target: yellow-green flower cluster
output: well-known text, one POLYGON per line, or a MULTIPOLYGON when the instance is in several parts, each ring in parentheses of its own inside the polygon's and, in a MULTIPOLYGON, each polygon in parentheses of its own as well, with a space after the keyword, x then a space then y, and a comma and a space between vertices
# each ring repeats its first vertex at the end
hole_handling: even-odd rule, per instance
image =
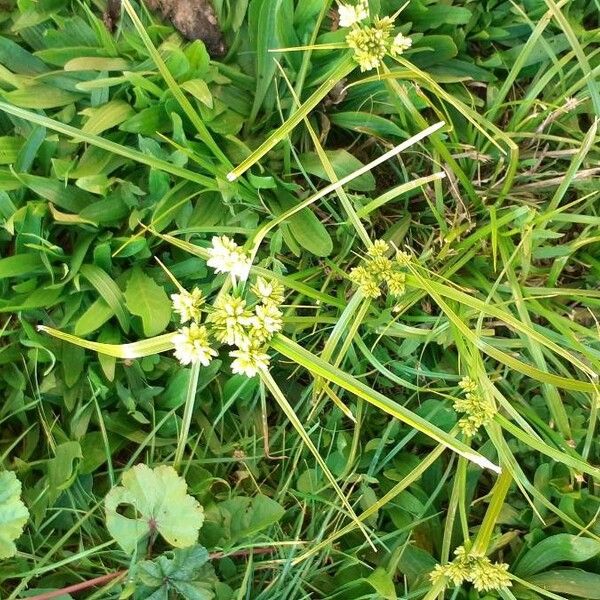
POLYGON ((464 396, 455 400, 453 405, 455 410, 465 414, 458 422, 460 429, 466 436, 471 437, 475 435, 480 427, 488 424, 494 418, 494 408, 491 402, 485 399, 479 387, 475 381, 467 376, 462 379, 459 383, 459 387, 463 390, 464 396))
POLYGON ((283 286, 275 282, 270 282, 261 277, 251 286, 251 290, 258 300, 251 311, 248 307, 245 299, 228 294, 221 296, 215 304, 213 312, 209 315, 207 321, 211 324, 215 337, 221 342, 237 348, 228 354, 234 359, 231 366, 234 373, 244 374, 249 377, 254 377, 259 371, 268 369, 269 357, 265 351, 269 341, 283 327, 282 314, 278 306, 282 302, 284 294, 283 286))
POLYGON ((349 276, 352 281, 358 286, 365 296, 372 298, 380 297, 384 285, 392 296, 398 297, 404 294, 406 274, 402 269, 408 264, 407 255, 399 251, 394 260, 387 257, 390 247, 384 240, 377 240, 371 247, 361 265, 351 270, 349 276))
POLYGON ((212 246, 209 250, 209 258, 207 262, 208 266, 214 269, 216 273, 230 273, 233 279, 238 278, 242 281, 247 280, 251 265, 251 260, 248 254, 232 240, 226 236, 214 236, 212 239, 212 246))
POLYGON ((356 5, 350 5, 343 3, 339 3, 339 22, 341 27, 351 27, 346 37, 346 42, 353 51, 355 60, 363 72, 380 67, 386 54, 397 56, 412 46, 412 40, 400 33, 395 36, 393 35, 394 21, 391 17, 375 18, 371 24, 365 24, 369 17, 367 4, 366 0, 359 0, 356 5))
POLYGON ((186 365, 198 362, 204 366, 208 366, 217 353, 210 345, 209 337, 209 333, 206 327, 193 321, 190 326, 181 328, 173 338, 173 342, 175 347, 175 355, 181 364, 186 365))
POLYGON ((234 373, 241 373, 253 378, 259 371, 268 369, 269 357, 265 351, 271 338, 282 328, 282 314, 278 307, 284 298, 284 289, 281 284, 260 277, 249 287, 256 300, 248 305, 247 300, 238 294, 223 293, 219 295, 213 305, 206 308, 209 313, 204 324, 200 324, 202 308, 204 300, 200 291, 195 288, 192 292, 183 291, 172 296, 174 311, 179 314, 182 323, 192 320, 191 325, 181 328, 173 338, 176 358, 184 365, 198 363, 207 366, 218 353, 211 344, 223 344, 236 347, 228 354, 234 359, 231 366, 234 373))
POLYGON ((442 578, 447 578, 456 586, 466 582, 472 583, 476 590, 486 592, 512 586, 507 563, 493 563, 483 554, 468 551, 461 545, 455 551, 456 558, 450 563, 443 565, 438 564, 430 574, 430 578, 433 583, 437 583, 442 578))
POLYGON ((278 282, 259 277, 249 286, 254 298, 249 305, 242 293, 238 280, 243 282, 247 279, 251 265, 250 256, 232 240, 225 236, 212 238, 212 246, 207 263, 217 273, 230 273, 234 284, 234 293, 221 292, 212 306, 205 306, 205 300, 199 288, 188 291, 181 289, 180 293, 171 295, 174 311, 179 315, 182 325, 191 321, 190 325, 180 328, 173 338, 176 358, 184 365, 199 363, 206 367, 218 353, 214 346, 224 344, 236 348, 228 354, 234 359, 231 366, 233 372, 253 377, 260 371, 268 369, 269 357, 265 351, 271 339, 283 326, 282 314, 278 307, 284 300, 284 288, 278 282), (208 314, 205 323, 201 325, 203 308, 208 314))
POLYGON ((198 321, 200 318, 200 314, 201 308, 204 303, 204 298, 201 291, 196 286, 191 292, 182 289, 179 294, 172 294, 171 298, 174 311, 179 314, 181 323, 185 323, 189 321, 198 321))

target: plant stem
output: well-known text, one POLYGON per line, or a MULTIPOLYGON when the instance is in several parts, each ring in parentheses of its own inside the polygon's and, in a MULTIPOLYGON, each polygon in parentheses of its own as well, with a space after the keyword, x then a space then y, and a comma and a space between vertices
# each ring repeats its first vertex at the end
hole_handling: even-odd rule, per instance
POLYGON ((189 378, 184 411, 182 427, 178 440, 174 461, 174 468, 178 470, 183 458, 191 424, 201 364, 198 361, 192 364, 189 378))

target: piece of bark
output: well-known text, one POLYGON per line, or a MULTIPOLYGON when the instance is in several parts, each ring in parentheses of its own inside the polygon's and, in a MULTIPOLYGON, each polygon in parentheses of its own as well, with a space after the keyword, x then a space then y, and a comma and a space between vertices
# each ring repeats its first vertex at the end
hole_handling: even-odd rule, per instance
POLYGON ((103 20, 108 30, 112 33, 115 29, 119 21, 121 9, 121 0, 108 0, 106 8, 103 14, 103 20))
POLYGON ((202 40, 211 56, 216 57, 223 56, 227 50, 211 0, 145 0, 150 9, 159 11, 165 19, 169 19, 179 32, 189 40, 202 40))

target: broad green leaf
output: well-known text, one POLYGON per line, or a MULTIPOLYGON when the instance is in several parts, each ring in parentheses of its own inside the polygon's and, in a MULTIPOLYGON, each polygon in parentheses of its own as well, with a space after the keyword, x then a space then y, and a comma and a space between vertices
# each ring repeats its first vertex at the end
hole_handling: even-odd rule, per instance
POLYGON ((549 566, 558 562, 580 562, 588 560, 600 554, 600 542, 592 539, 565 533, 551 536, 541 541, 525 553, 518 563, 515 573, 522 578, 542 571, 549 566))
POLYGON ((57 179, 53 179, 30 174, 19 174, 18 177, 20 181, 32 191, 64 210, 74 213, 78 213, 82 210, 96 201, 95 197, 86 192, 65 184, 57 179))
POLYGON ((123 101, 119 100, 113 100, 98 107, 87 108, 80 112, 88 118, 82 127, 82 131, 95 135, 99 134, 120 124, 133 115, 135 111, 130 105, 123 101))
POLYGON ((248 17, 249 25, 249 31, 256 59, 256 77, 256 89, 254 95, 254 101, 249 122, 253 122, 266 97, 268 91, 271 86, 277 69, 276 62, 280 57, 280 53, 275 53, 271 51, 281 46, 279 39, 279 21, 284 17, 281 10, 282 0, 256 0, 250 6, 248 17))
POLYGON ((377 592, 378 596, 386 600, 397 600, 397 596, 393 579, 391 575, 383 568, 379 566, 366 580, 375 590, 377 592))
MULTIPOLYGON (((338 179, 345 177, 364 167, 363 163, 347 151, 343 149, 326 151, 325 153, 331 164, 338 179)), ((326 180, 330 181, 319 157, 317 153, 313 152, 300 155, 299 160, 305 170, 309 173, 326 180)), ((347 188, 363 192, 372 191, 376 186, 374 177, 371 172, 367 172, 347 183, 347 188)))
POLYGON ((29 513, 21 498, 21 484, 14 473, 10 471, 2 471, 0 474, 0 559, 5 559, 14 556, 17 550, 14 541, 21 535, 29 517, 29 513))
POLYGON ((46 109, 60 107, 72 103, 81 97, 81 95, 66 91, 52 86, 41 84, 36 84, 8 92, 4 94, 4 99, 13 105, 21 108, 40 109, 46 109))
POLYGON ((85 336, 101 327, 115 314, 113 309, 108 305, 104 299, 99 298, 92 303, 80 318, 75 322, 74 333, 77 336, 85 336))
MULTIPOLYGON (((298 244, 302 248, 316 256, 326 256, 330 255, 333 249, 333 242, 326 228, 313 212, 309 208, 305 208, 290 217, 285 223, 294 239, 298 244)), ((294 201, 286 195, 280 194, 278 198, 278 204, 281 208, 278 214, 291 209, 294 205, 294 201)))
POLYGON ((141 585, 136 591, 136 598, 147 600, 158 594, 158 598, 169 598, 174 594, 185 600, 211 600, 214 596, 212 591, 213 585, 217 580, 213 569, 209 562, 209 554, 203 546, 197 545, 189 548, 179 549, 164 554, 152 561, 147 560, 139 563, 137 567, 137 576, 141 585))
POLYGON ((541 573, 527 577, 527 581, 536 585, 545 590, 555 593, 581 598, 585 600, 600 600, 600 574, 585 571, 577 569, 557 569, 550 571, 541 573))
POLYGON ((192 79, 181 84, 182 89, 188 92, 198 100, 211 109, 213 106, 213 98, 208 86, 204 80, 198 79, 192 79))
POLYGON ((32 274, 43 270, 43 265, 39 254, 35 253, 30 253, 26 254, 19 254, 0 259, 0 279, 12 277, 16 277, 28 274, 32 274))
POLYGON ((0 136, 0 164, 14 164, 17 159, 20 149, 23 144, 23 140, 12 136, 0 136))
POLYGON ((123 473, 121 485, 110 490, 105 499, 106 521, 108 531, 126 553, 134 552, 139 542, 151 534, 158 533, 171 545, 180 548, 194 545, 198 537, 198 532, 204 520, 204 514, 201 505, 191 496, 187 494, 187 484, 171 466, 161 465, 153 469, 144 464, 139 464, 123 473), (135 512, 130 515, 122 510, 125 505, 131 507, 135 512))
POLYGON ((128 309, 133 314, 141 317, 145 335, 154 336, 164 331, 170 320, 172 312, 170 300, 163 288, 158 285, 151 277, 147 275, 139 267, 134 269, 127 283, 125 293, 125 301, 128 309))
POLYGON ((259 495, 252 498, 241 496, 234 497, 219 504, 219 508, 229 525, 230 543, 234 544, 244 539, 249 538, 277 522, 281 519, 285 512, 284 508, 276 501, 264 495, 259 495))
MULTIPOLYGON (((388 137, 405 139, 410 135, 389 119, 370 113, 359 111, 335 112, 329 117, 332 123, 340 127, 369 135, 373 135, 387 140, 388 137)), ((331 153, 340 151, 330 151, 331 153)))
POLYGON ((130 63, 122 58, 117 58, 85 56, 71 59, 64 66, 64 71, 84 71, 88 70, 97 71, 122 71, 130 68, 130 63))
POLYGON ((83 458, 81 448, 79 443, 75 441, 70 441, 56 446, 55 455, 48 463, 48 476, 49 494, 53 501, 59 496, 62 491, 69 488, 72 484, 77 474, 77 469, 74 461, 83 458))

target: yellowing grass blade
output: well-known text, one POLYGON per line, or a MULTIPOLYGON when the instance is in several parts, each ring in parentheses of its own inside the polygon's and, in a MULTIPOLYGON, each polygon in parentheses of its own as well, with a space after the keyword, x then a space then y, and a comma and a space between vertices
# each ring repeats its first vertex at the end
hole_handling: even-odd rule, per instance
POLYGON ((117 358, 126 359, 133 359, 156 354, 167 351, 172 350, 174 346, 172 340, 175 333, 169 333, 136 342, 123 344, 109 344, 90 341, 84 339, 46 326, 40 325, 37 329, 56 338, 96 352, 117 358))

